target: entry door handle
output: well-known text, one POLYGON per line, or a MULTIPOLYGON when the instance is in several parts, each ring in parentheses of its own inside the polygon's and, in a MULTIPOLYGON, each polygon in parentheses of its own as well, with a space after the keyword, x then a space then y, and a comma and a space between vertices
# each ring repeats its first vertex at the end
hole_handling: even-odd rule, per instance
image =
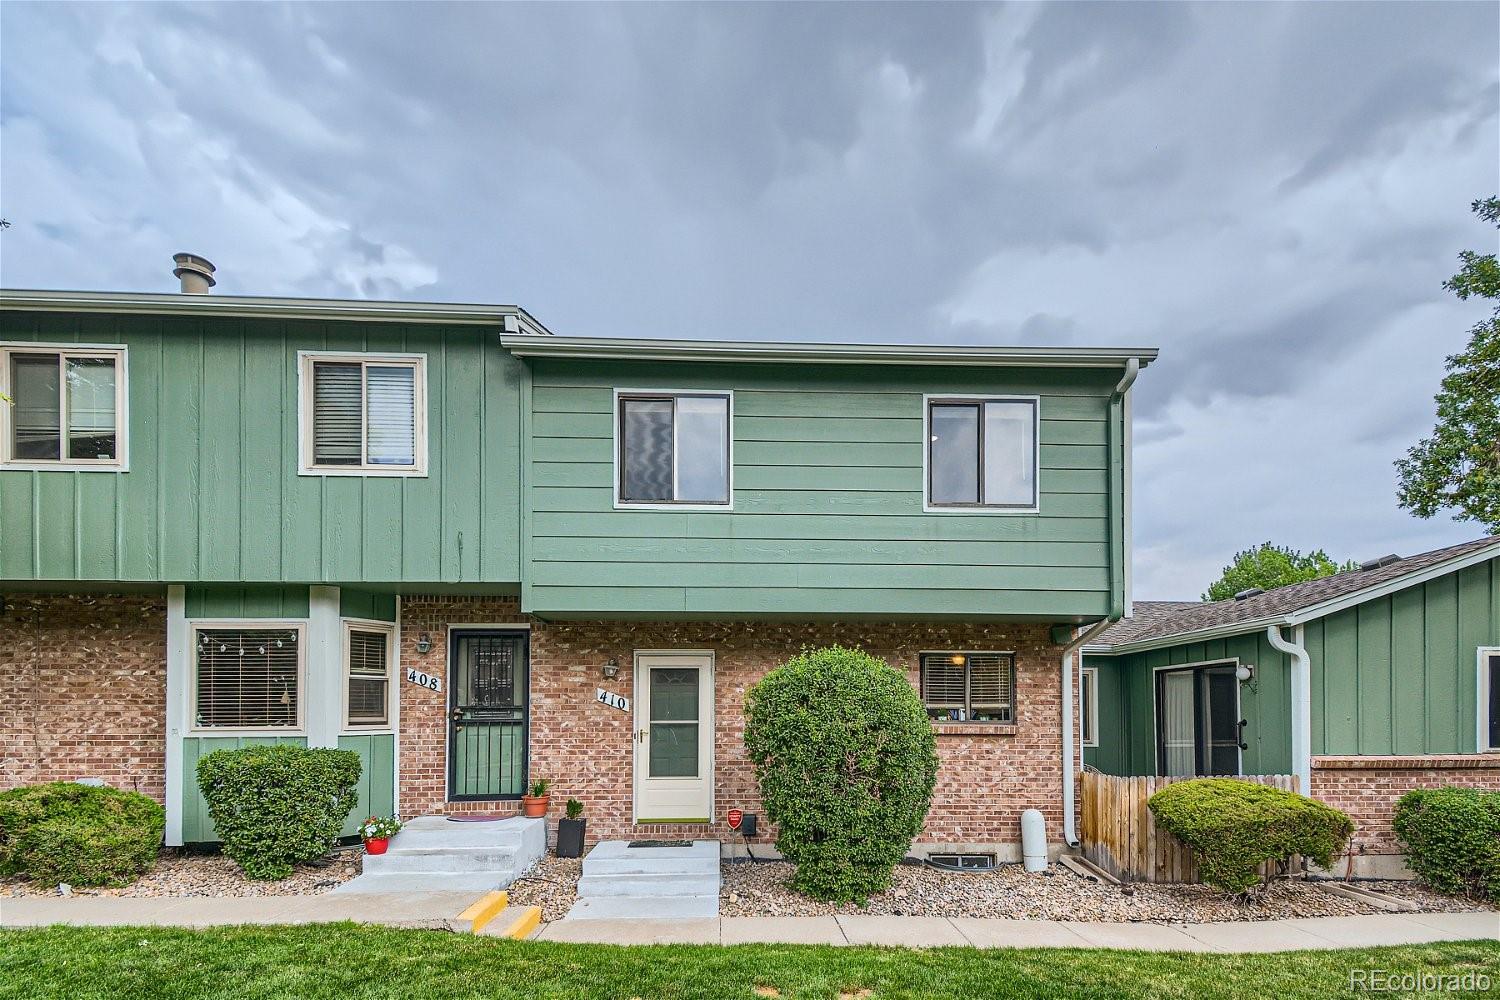
POLYGON ((1243 751, 1248 749, 1248 745, 1244 740, 1243 736, 1245 727, 1248 725, 1248 720, 1242 719, 1237 724, 1237 732, 1238 748, 1243 751))
POLYGON ((636 731, 636 741, 642 743, 646 742, 649 730, 647 728, 643 728, 636 731))

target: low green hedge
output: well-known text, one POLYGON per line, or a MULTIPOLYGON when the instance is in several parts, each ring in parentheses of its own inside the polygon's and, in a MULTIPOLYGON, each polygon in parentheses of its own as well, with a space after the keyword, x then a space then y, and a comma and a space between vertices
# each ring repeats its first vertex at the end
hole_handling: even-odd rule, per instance
POLYGON ((285 745, 267 745, 215 751, 200 759, 197 769, 198 782, 225 854, 234 859, 252 880, 282 879, 291 874, 294 865, 312 861, 328 853, 336 843, 345 819, 357 802, 356 789, 362 770, 357 752, 285 745))
POLYGON ((166 819, 162 805, 136 792, 63 781, 13 789, 0 794, 0 877, 22 874, 40 885, 121 886, 135 880, 156 863, 166 819))
POLYGON ((1500 792, 1456 787, 1411 790, 1398 801, 1393 827, 1407 853, 1407 864, 1422 880, 1439 891, 1500 902, 1500 792))
POLYGON ((1259 868, 1266 863, 1301 855, 1328 869, 1343 851, 1355 827, 1347 815, 1320 802, 1286 790, 1235 779, 1207 778, 1172 783, 1154 794, 1148 803, 1158 823, 1194 851, 1203 881, 1231 893, 1245 894, 1260 881, 1259 868))

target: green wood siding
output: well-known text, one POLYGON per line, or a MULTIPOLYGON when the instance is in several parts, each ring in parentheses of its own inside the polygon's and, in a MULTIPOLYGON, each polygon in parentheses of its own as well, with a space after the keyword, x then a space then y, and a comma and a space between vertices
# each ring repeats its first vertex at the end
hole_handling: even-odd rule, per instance
POLYGON ((1476 752, 1477 649, 1500 644, 1500 560, 1491 560, 1309 623, 1304 632, 1311 662, 1312 704, 1312 752, 1316 754, 1428 754, 1476 752))
POLYGON ((253 737, 187 737, 183 739, 183 843, 215 843, 218 838, 207 807, 197 783, 197 766, 202 757, 218 749, 239 749, 246 746, 284 744, 304 747, 307 741, 301 736, 282 736, 269 735, 253 737))
POLYGON ((224 619, 247 618, 282 619, 305 619, 309 617, 309 591, 306 586, 284 585, 248 585, 244 586, 222 585, 192 586, 184 587, 184 616, 189 619, 224 619))
POLYGON ((1111 473, 1108 399, 1119 372, 862 365, 821 366, 612 363, 546 360, 532 364, 524 608, 541 615, 658 614, 676 617, 849 614, 1080 619, 1105 615, 1112 597, 1110 512, 1119 512, 1119 476, 1111 473), (613 389, 733 389, 733 511, 613 510, 613 389), (1041 512, 1031 515, 923 513, 923 393, 1032 394, 1041 396, 1041 512))
POLYGON ((128 348, 129 472, 0 472, 0 580, 44 580, 402 583, 517 583, 519 579, 521 364, 495 343, 495 329, 383 323, 55 314, 0 311, 0 341, 123 344, 128 348), (418 353, 427 355, 429 475, 409 478, 299 476, 298 471, 297 354, 298 350, 418 353))
POLYGON ((1245 720, 1242 772, 1248 774, 1281 774, 1291 770, 1289 666, 1284 656, 1270 647, 1262 632, 1120 656, 1087 656, 1087 666, 1101 666, 1099 733, 1100 748, 1085 752, 1085 761, 1110 774, 1156 774, 1155 701, 1155 671, 1160 667, 1238 659, 1242 663, 1255 665, 1255 676, 1250 682, 1240 684, 1240 717, 1245 720), (1103 683, 1106 672, 1112 674, 1112 684, 1103 683))
POLYGON ((345 587, 340 589, 340 617, 363 619, 373 621, 396 622, 397 603, 396 594, 354 589, 345 587))
POLYGON ((395 737, 391 734, 365 734, 339 737, 337 748, 356 752, 360 757, 362 770, 358 789, 358 801, 347 817, 341 833, 345 837, 357 836, 358 829, 368 816, 387 816, 395 814, 394 769, 395 737))
MULTIPOLYGON (((1477 751, 1477 649, 1500 646, 1500 558, 1482 563, 1315 620, 1304 626, 1304 641, 1311 665, 1311 752, 1315 755, 1407 755, 1469 753, 1477 751)), ((1154 708, 1150 672, 1156 666, 1238 656, 1257 665, 1255 681, 1241 686, 1243 718, 1247 719, 1245 773, 1286 773, 1291 768, 1289 663, 1259 633, 1206 643, 1189 644, 1120 656, 1089 655, 1088 665, 1101 667, 1100 746, 1084 759, 1110 774, 1154 774, 1154 708)))

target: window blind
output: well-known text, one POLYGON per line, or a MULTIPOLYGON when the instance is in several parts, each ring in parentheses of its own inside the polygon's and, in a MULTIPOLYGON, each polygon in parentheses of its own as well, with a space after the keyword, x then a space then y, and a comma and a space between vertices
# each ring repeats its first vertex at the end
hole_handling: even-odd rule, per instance
POLYGON ((369 464, 407 466, 415 466, 415 372, 412 366, 385 366, 371 365, 366 368, 367 392, 367 460, 369 464))
POLYGON ((932 653, 921 658, 921 696, 931 718, 962 721, 1014 722, 1014 658, 1008 654, 932 653))
POLYGON ((389 680, 387 669, 388 635, 383 632, 351 629, 348 635, 348 664, 349 676, 348 705, 348 725, 382 725, 388 722, 388 702, 389 680))
POLYGON ((13 458, 23 460, 58 460, 61 456, 61 411, 59 354, 12 354, 11 366, 12 420, 14 430, 11 453, 13 458))
POLYGON ((1003 721, 1008 721, 1011 715, 1013 689, 1012 662, 1009 656, 984 654, 968 656, 970 692, 969 696, 971 712, 976 715, 998 716, 1003 721))
POLYGON ((314 362, 313 367, 314 380, 313 427, 314 463, 318 465, 361 465, 363 437, 363 387, 362 364, 342 362, 314 362))
POLYGON ((942 654, 924 657, 922 665, 922 699, 930 709, 964 709, 966 705, 966 687, 964 657, 942 654))
POLYGON ((68 457, 75 459, 108 459, 116 457, 116 366, 113 358, 81 358, 69 357, 66 361, 68 436, 68 457))
POLYGON ((295 629, 200 629, 196 643, 196 725, 205 728, 295 728, 298 723, 299 642, 295 629))

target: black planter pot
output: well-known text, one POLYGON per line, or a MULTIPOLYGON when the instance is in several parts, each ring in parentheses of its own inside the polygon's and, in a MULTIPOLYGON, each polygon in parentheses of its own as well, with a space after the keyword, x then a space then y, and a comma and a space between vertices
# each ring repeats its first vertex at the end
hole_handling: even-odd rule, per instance
POLYGON ((564 818, 559 820, 558 825, 555 852, 556 856, 562 858, 577 858, 582 856, 587 819, 576 820, 564 818))

